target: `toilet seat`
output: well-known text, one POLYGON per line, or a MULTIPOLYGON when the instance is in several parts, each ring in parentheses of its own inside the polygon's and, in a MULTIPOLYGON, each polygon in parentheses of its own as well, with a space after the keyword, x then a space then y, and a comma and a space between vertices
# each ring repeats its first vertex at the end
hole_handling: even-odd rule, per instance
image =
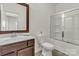
POLYGON ((54 45, 50 43, 46 42, 42 43, 43 48, 44 48, 48 50, 53 50, 54 49, 54 45))

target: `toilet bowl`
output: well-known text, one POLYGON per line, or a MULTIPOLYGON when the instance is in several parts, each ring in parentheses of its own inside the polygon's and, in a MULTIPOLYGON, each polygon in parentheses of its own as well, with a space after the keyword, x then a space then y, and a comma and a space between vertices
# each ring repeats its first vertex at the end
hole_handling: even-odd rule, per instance
POLYGON ((41 44, 42 48, 42 55, 45 56, 52 56, 52 52, 54 49, 54 45, 50 43, 46 42, 45 42, 41 44))

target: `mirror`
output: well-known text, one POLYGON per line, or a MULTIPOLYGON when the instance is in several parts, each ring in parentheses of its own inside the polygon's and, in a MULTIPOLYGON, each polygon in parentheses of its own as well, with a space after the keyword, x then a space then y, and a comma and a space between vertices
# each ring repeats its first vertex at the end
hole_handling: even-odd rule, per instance
POLYGON ((4 4, 0 4, 0 33, 5 33, 18 32, 28 32, 29 30, 29 8, 28 4, 22 3, 16 3, 18 4, 14 3, 2 3, 4 4))

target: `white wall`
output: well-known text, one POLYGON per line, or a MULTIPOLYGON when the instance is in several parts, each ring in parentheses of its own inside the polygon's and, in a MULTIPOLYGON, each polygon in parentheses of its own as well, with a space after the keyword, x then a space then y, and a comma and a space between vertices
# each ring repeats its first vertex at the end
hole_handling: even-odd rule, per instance
MULTIPOLYGON (((38 32, 42 31, 45 35, 47 37, 49 37, 50 31, 50 17, 54 12, 55 7, 54 4, 42 3, 31 3, 30 5, 29 3, 30 9, 29 8, 30 12, 29 10, 30 14, 30 18, 29 16, 30 20, 30 33, 35 36, 38 32)), ((37 52, 39 49, 38 45, 36 44, 35 48, 35 52, 37 52)), ((37 44, 37 41, 36 42, 37 44)))
MULTIPOLYGON (((51 39, 53 44, 55 45, 57 49, 69 55, 79 55, 79 46, 67 43, 60 41, 51 39)), ((72 3, 68 4, 69 3, 60 3, 56 5, 56 12, 58 12, 65 11, 70 9, 77 8, 79 7, 79 4, 75 3, 76 4, 72 3)))
POLYGON ((56 12, 58 12, 65 11, 69 9, 78 8, 79 7, 79 3, 58 3, 56 6, 56 12))

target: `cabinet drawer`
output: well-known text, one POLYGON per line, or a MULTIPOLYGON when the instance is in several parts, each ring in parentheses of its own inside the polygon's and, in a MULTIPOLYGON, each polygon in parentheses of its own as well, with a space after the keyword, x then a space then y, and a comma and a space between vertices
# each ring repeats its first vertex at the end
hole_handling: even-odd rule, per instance
POLYGON ((16 53, 14 52, 9 53, 2 56, 16 56, 16 53))
POLYGON ((27 47, 27 41, 23 41, 25 42, 21 42, 10 44, 2 46, 2 54, 6 54, 11 52, 17 50, 27 47))
POLYGON ((32 40, 28 40, 28 46, 33 46, 34 44, 34 39, 30 39, 32 40))

